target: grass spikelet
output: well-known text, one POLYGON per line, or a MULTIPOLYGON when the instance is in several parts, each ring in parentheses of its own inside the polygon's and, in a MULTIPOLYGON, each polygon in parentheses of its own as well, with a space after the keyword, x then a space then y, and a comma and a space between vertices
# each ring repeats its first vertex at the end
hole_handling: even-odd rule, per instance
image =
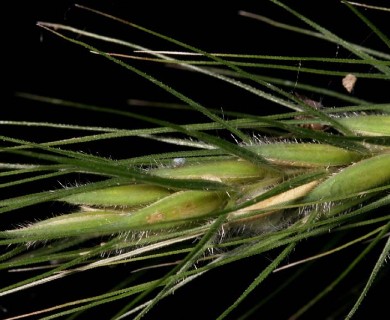
MULTIPOLYGON (((46 112, 42 119, 19 119, 24 113, 15 118, 2 120, 0 177, 1 197, 0 269, 2 273, 0 317, 7 319, 37 318, 98 319, 167 319, 165 308, 169 310, 169 318, 236 319, 269 318, 278 319, 323 318, 349 319, 365 310, 365 303, 379 298, 374 284, 387 283, 389 267, 384 263, 389 254, 390 122, 388 97, 380 99, 376 88, 390 80, 389 40, 372 19, 360 12, 358 3, 342 1, 339 5, 353 18, 358 18, 381 45, 371 47, 355 44, 331 28, 323 26, 280 1, 270 0, 266 4, 290 14, 289 24, 244 11, 239 14, 254 23, 263 22, 270 28, 286 29, 309 37, 301 54, 284 45, 287 54, 231 53, 212 53, 114 15, 78 4, 70 10, 97 20, 99 26, 111 24, 127 31, 109 34, 92 26, 75 27, 71 19, 65 23, 39 22, 38 26, 48 40, 45 45, 55 41, 85 54, 94 68, 102 81, 111 81, 110 72, 118 71, 145 82, 147 100, 130 99, 131 105, 104 101, 97 103, 18 92, 18 101, 36 104, 46 112), (332 54, 320 50, 306 56, 306 50, 317 48, 317 41, 330 43, 332 54), (25 304, 26 310, 11 308, 14 301, 25 304), (163 101, 156 101, 154 88, 164 95, 163 101), (94 66, 95 61, 108 69, 104 72, 94 66), (239 97, 237 107, 230 100, 232 95, 239 97), (215 88, 211 95, 201 90, 215 88), (63 114, 69 116, 69 123, 64 123, 63 114), (91 289, 88 277, 97 285, 91 289), (167 103, 166 95, 177 100, 167 103), (370 96, 360 94, 370 88, 370 96)), ((138 82, 129 80, 131 93, 137 93, 138 82)), ((262 35, 261 49, 268 51, 262 35)))

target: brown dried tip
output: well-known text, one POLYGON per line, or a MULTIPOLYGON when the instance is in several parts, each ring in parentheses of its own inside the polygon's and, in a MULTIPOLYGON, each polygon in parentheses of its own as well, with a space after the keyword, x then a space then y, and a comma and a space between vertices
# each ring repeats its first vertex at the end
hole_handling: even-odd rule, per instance
POLYGON ((342 84, 345 89, 350 93, 352 92, 356 83, 357 79, 357 77, 355 75, 351 74, 347 74, 342 80, 342 84))

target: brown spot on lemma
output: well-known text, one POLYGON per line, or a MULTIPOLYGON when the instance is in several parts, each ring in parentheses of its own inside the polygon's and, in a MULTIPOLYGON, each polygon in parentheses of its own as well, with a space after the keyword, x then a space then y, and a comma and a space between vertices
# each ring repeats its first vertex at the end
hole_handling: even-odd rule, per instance
POLYGON ((161 221, 164 220, 164 214, 160 212, 156 212, 152 214, 148 217, 147 218, 147 222, 150 224, 156 223, 161 221))

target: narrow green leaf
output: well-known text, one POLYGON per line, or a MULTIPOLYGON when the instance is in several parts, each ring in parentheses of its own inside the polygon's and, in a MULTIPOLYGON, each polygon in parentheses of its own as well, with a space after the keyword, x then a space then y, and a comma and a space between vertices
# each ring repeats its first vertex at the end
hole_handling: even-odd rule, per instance
POLYGON ((224 319, 230 313, 249 295, 262 281, 268 277, 271 273, 288 255, 294 248, 296 244, 292 243, 286 247, 272 262, 269 266, 262 271, 251 284, 236 301, 216 319, 220 320, 224 319))
MULTIPOLYGON (((337 43, 353 53, 359 57, 365 60, 371 60, 376 61, 373 57, 359 49, 347 41, 339 37, 325 28, 319 25, 313 21, 302 15, 288 6, 282 3, 277 0, 269 0, 279 6, 283 8, 287 11, 318 31, 330 40, 337 43)), ((386 66, 380 65, 382 64, 372 63, 372 66, 382 72, 388 77, 390 77, 390 69, 386 66)))
MULTIPOLYGON (((309 106, 293 95, 280 89, 270 83, 265 82, 255 77, 251 74, 225 60, 194 47, 151 30, 135 24, 84 6, 76 5, 80 8, 108 18, 133 27, 160 38, 173 43, 190 50, 201 54, 213 60, 221 63, 234 70, 246 78, 247 78, 290 99, 299 104, 302 109, 310 114, 330 123, 337 129, 346 134, 350 132, 347 129, 343 127, 336 121, 324 113, 309 106)), ((273 95, 267 94, 266 92, 258 90, 259 89, 254 90, 248 85, 243 86, 238 83, 233 83, 244 88, 251 92, 258 94, 258 95, 271 101, 277 101, 281 104, 291 107, 296 110, 296 108, 290 104, 283 103, 280 99, 273 95)), ((89 47, 94 51, 98 52, 109 59, 121 65, 126 67, 126 64, 121 61, 116 59, 111 56, 99 51, 95 48, 89 47)), ((51 32, 55 33, 64 38, 66 37, 48 28, 51 32)), ((232 83, 231 79, 224 78, 223 80, 232 83)), ((198 67, 197 71, 202 72, 206 72, 198 67)), ((78 43, 76 42, 78 41, 67 38, 67 40, 78 43)), ((133 67, 130 68, 135 71, 133 67)), ((172 91, 171 93, 175 95, 172 91)))
POLYGON ((367 247, 361 252, 345 270, 341 272, 339 276, 322 291, 311 300, 307 304, 301 308, 289 318, 293 320, 297 319, 301 316, 317 303, 325 296, 333 290, 356 266, 378 243, 390 228, 390 223, 383 227, 382 231, 377 235, 373 241, 369 243, 367 247))
POLYGON ((341 2, 348 6, 347 7, 367 25, 390 49, 390 41, 388 37, 382 32, 366 17, 356 8, 353 6, 347 1, 343 1, 341 2))
POLYGON ((358 309, 362 302, 366 296, 376 277, 380 269, 384 264, 389 255, 390 249, 390 239, 389 237, 384 247, 382 252, 377 261, 371 273, 366 285, 362 291, 358 299, 345 319, 348 320, 352 319, 352 318, 358 309))

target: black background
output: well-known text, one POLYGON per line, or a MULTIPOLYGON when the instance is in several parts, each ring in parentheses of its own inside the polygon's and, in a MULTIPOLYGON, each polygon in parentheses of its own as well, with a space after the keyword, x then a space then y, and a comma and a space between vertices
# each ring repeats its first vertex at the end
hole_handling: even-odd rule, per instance
MULTIPOLYGON (((84 49, 56 37, 36 26, 37 21, 63 23, 121 38, 158 50, 181 50, 179 48, 141 32, 76 8, 73 1, 37 1, 13 2, 6 34, 7 42, 5 75, 6 83, 4 87, 7 99, 0 110, 1 120, 43 121, 130 128, 145 127, 149 125, 136 120, 62 108, 17 98, 14 93, 25 92, 133 111, 126 103, 128 98, 156 101, 178 102, 175 98, 141 78, 84 49)), ((158 4, 148 1, 78 1, 84 4, 159 32, 209 52, 250 53, 276 55, 321 56, 349 58, 349 53, 335 45, 301 35, 293 34, 238 15, 238 9, 253 12, 284 22, 306 27, 303 23, 268 1, 244 1, 211 3, 211 1, 183 2, 179 4, 169 1, 158 4)), ((233 302, 256 275, 276 254, 272 253, 229 266, 222 271, 215 271, 176 293, 148 315, 146 319, 176 319, 193 318, 212 319, 233 302)), ((279 107, 205 77, 147 62, 129 61, 134 65, 162 80, 205 106, 264 114, 279 112, 279 107)), ((57 300, 66 301, 110 288, 129 270, 124 266, 118 269, 79 275, 54 285, 7 297, 0 305, 8 310, 8 315, 43 307, 53 294, 57 300)), ((320 289, 363 248, 359 247, 346 254, 338 254, 320 261, 278 298, 253 319, 285 319, 320 289)), ((350 41, 384 50, 384 45, 343 5, 336 1, 306 1, 285 1, 301 13, 350 41)), ((117 144, 90 145, 88 152, 115 157, 127 157, 156 151, 157 145, 141 140, 135 145, 117 144)), ((313 309, 306 319, 322 319, 342 308, 356 282, 349 278, 338 289, 340 294, 333 294, 313 309)), ((386 310, 384 289, 389 285, 386 275, 369 295, 356 319, 364 319, 373 312, 386 310)), ((39 141, 68 137, 68 133, 55 130, 22 129, 2 126, 3 134, 39 141)), ((383 85, 376 81, 359 80, 353 95, 376 102, 389 101, 383 85)), ((343 92, 339 78, 292 73, 272 73, 284 76, 289 80, 315 84, 343 92)), ((260 297, 265 297, 299 269, 276 274, 250 296, 239 311, 242 312, 260 297)), ((142 109, 142 113, 181 123, 195 121, 198 117, 187 118, 187 113, 161 112, 142 109)), ((303 243, 296 251, 293 260, 307 256, 330 239, 324 238, 314 242, 303 243)), ((364 11, 385 32, 388 14, 364 11)), ((115 306, 98 309, 93 319, 108 319, 115 306)), ((362 267, 354 273, 354 279, 366 280, 368 269, 362 267)), ((312 95, 312 99, 321 99, 326 106, 336 103, 327 97, 312 95)), ((266 74, 272 71, 260 70, 266 74)), ((337 314, 334 319, 343 318, 337 314)), ((363 72, 371 71, 367 67, 363 72)))

